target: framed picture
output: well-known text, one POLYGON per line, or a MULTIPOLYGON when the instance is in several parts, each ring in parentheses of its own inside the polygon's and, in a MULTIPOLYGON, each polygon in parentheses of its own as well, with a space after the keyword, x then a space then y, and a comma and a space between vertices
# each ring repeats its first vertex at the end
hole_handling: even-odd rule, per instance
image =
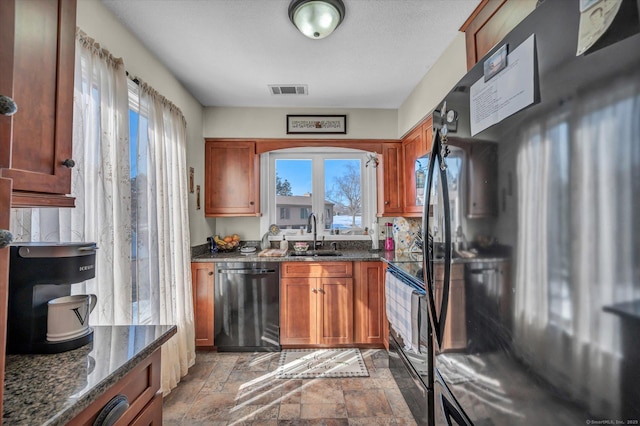
POLYGON ((506 44, 501 47, 490 57, 484 62, 484 81, 485 83, 495 76, 501 71, 507 67, 507 49, 508 45, 506 44))
POLYGON ((287 123, 287 134, 347 134, 347 128, 346 115, 286 115, 287 123))

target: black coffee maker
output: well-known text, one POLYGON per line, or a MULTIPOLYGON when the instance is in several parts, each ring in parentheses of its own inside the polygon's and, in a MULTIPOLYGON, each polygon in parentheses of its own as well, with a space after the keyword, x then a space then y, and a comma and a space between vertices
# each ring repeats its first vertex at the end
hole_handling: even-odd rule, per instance
POLYGON ((59 353, 81 347, 93 340, 93 332, 91 328, 83 335, 68 340, 53 342, 47 341, 47 326, 48 300, 70 295, 71 284, 82 282, 95 277, 96 243, 13 243, 10 249, 8 309, 7 318, 7 353, 59 353))

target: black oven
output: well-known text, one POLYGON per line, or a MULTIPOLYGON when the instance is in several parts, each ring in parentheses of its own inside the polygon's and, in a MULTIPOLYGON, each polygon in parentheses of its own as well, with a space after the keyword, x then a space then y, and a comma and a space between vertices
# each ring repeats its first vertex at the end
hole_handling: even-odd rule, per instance
POLYGON ((412 328, 417 328, 418 344, 407 344, 392 322, 389 322, 389 368, 417 424, 422 425, 433 424, 434 415, 433 394, 434 378, 432 374, 433 370, 432 362, 433 358, 430 354, 433 350, 432 334, 429 321, 427 300, 420 281, 414 279, 404 271, 390 266, 387 271, 387 283, 391 276, 416 290, 418 302, 418 310, 413 316, 412 328))

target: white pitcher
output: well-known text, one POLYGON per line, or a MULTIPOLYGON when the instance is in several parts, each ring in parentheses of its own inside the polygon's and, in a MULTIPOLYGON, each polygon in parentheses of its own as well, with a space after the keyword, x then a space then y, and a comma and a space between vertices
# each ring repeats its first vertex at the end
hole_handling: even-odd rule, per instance
POLYGON ((47 329, 47 341, 56 342, 73 339, 81 336, 89 331, 89 317, 96 305, 98 297, 94 294, 78 295, 66 296, 50 300, 48 304, 47 329))

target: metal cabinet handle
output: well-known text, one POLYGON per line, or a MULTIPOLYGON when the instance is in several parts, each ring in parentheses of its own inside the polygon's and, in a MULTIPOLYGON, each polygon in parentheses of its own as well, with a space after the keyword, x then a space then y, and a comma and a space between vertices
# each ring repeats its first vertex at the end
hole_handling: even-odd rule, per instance
POLYGON ((129 407, 129 403, 127 398, 125 395, 119 394, 113 398, 103 407, 93 424, 93 426, 113 426, 119 418, 124 414, 129 407))
POLYGON ((213 273, 215 272, 211 271, 207 273, 209 274, 207 275, 211 276, 215 274, 213 273))
POLYGON ((0 95, 0 115, 10 116, 16 113, 18 109, 17 105, 13 99, 7 96, 0 95))
POLYGON ((0 230, 0 249, 7 247, 13 240, 13 236, 11 232, 7 230, 0 230))
POLYGON ((62 163, 62 165, 68 168, 73 168, 75 165, 75 161, 71 159, 65 159, 62 163))
POLYGON ((315 293, 318 291, 314 288, 313 288, 310 290, 314 293, 315 293))

